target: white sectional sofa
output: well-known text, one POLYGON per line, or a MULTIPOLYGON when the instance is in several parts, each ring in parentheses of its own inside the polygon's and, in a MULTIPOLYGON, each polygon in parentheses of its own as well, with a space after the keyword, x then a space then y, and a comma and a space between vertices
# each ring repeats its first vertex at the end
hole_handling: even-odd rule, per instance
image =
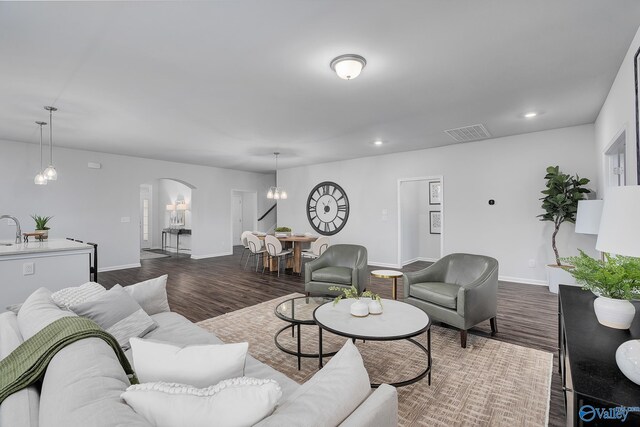
MULTIPOLYGON (((0 427, 84 427, 147 426, 151 425, 119 397, 130 384, 113 350, 103 341, 97 338, 90 338, 71 344, 59 352, 50 363, 41 385, 30 387, 12 395, 0 405, 0 427)), ((26 316, 17 317, 13 312, 0 313, 0 358, 4 358, 23 341, 23 331, 37 331, 54 320, 69 313, 59 308, 51 300, 42 302, 26 316)), ((391 427, 397 425, 397 394, 395 388, 384 385, 374 390, 361 402, 347 411, 347 415, 338 425, 350 427, 357 426, 391 427)), ((211 344, 222 343, 218 338, 174 312, 162 312, 151 316, 159 326, 144 337, 183 345, 192 344, 211 344)), ((245 376, 276 380, 282 388, 283 395, 273 417, 277 416, 278 408, 300 392, 301 386, 283 374, 247 355, 245 376)), ((276 417, 279 425, 285 419, 288 426, 324 426, 320 413, 333 410, 333 402, 317 401, 310 406, 307 399, 304 408, 293 408, 294 417, 276 417)), ((260 425, 272 425, 267 417, 260 425)), ((329 382, 335 387, 335 378, 329 382)), ((131 359, 130 349, 126 355, 131 359)))

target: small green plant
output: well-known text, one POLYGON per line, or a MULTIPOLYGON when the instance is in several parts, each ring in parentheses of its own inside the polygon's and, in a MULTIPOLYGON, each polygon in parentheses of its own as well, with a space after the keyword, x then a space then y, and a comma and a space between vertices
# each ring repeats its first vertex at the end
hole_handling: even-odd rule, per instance
POLYGON ((36 226, 36 230, 48 230, 50 229, 47 225, 49 221, 54 217, 50 216, 44 216, 32 215, 30 216, 34 219, 36 226))
POLYGON ((623 256, 611 256, 605 253, 604 256, 604 261, 593 259, 581 250, 579 256, 564 258, 563 260, 572 264, 573 268, 566 269, 573 277, 575 277, 578 283, 583 285, 583 289, 597 292, 602 296, 615 299, 630 300, 638 297, 640 290, 640 258, 623 256))
POLYGON ((279 232, 290 232, 292 231, 291 228, 287 227, 278 227, 274 229, 276 230, 274 231, 279 232))
POLYGON ((359 299, 362 297, 368 297, 372 299, 377 301, 382 307, 382 304, 380 296, 368 290, 359 295, 356 287, 352 285, 350 288, 346 288, 335 286, 327 288, 332 291, 339 291, 343 294, 337 296, 333 301, 333 305, 336 305, 340 300, 344 298, 349 299, 359 299))
POLYGON ((557 265, 562 266, 556 243, 556 237, 562 223, 566 222, 575 223, 578 201, 584 199, 584 195, 591 192, 589 189, 583 187, 591 181, 586 178, 580 178, 577 174, 575 177, 567 174, 561 173, 558 166, 549 166, 546 170, 546 189, 540 192, 545 195, 541 200, 544 213, 537 216, 542 221, 549 221, 554 223, 554 230, 552 236, 552 246, 555 256, 557 265))

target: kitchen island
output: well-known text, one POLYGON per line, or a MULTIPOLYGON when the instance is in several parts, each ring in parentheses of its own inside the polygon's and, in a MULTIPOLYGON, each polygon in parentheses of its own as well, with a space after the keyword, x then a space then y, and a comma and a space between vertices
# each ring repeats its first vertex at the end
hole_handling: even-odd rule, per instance
POLYGON ((0 242, 0 312, 4 310, 6 306, 22 302, 35 290, 41 287, 45 287, 53 291, 68 287, 80 285, 89 281, 90 254, 93 250, 93 246, 64 239, 52 239, 44 241, 34 241, 22 243, 0 242))

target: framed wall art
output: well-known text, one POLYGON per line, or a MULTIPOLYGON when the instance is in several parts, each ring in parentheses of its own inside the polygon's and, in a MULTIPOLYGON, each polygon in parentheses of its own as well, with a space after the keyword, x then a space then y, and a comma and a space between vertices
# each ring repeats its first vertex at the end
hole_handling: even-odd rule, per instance
POLYGON ((433 181, 429 183, 429 205, 440 205, 442 202, 442 187, 440 181, 433 181))
POLYGON ((441 224, 441 211, 429 211, 429 216, 430 234, 441 234, 442 225, 441 224))

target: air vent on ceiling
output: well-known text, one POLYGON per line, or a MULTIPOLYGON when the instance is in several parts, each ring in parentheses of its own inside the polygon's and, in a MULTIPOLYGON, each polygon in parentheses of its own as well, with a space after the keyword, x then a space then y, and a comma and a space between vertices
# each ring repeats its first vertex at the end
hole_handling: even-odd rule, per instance
POLYGON ((485 127, 481 124, 477 124, 475 125, 458 128, 446 130, 444 132, 457 142, 467 142, 480 140, 489 138, 492 136, 485 127))

